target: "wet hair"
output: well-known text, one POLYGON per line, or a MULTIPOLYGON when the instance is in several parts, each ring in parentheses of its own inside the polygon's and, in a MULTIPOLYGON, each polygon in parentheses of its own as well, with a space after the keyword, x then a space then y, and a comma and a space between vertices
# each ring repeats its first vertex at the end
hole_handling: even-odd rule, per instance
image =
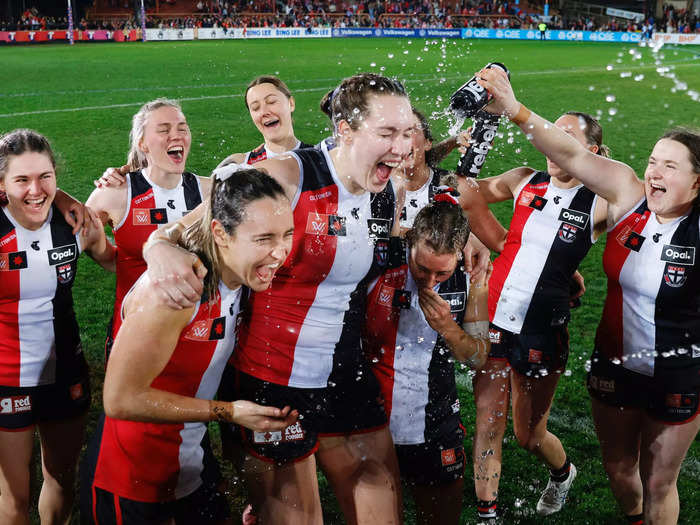
POLYGON ((208 270, 204 283, 205 297, 215 298, 222 272, 221 263, 211 227, 212 220, 216 219, 221 224, 228 235, 234 235, 238 226, 244 222, 248 205, 258 200, 268 197, 273 199, 286 198, 285 192, 277 181, 262 171, 255 169, 247 169, 236 172, 223 182, 213 176, 211 193, 203 216, 186 230, 182 239, 183 246, 197 255, 208 270))
POLYGON ((292 93, 283 81, 274 75, 261 75, 252 80, 247 87, 244 96, 244 103, 248 109, 247 94, 251 88, 263 84, 271 84, 288 99, 292 98, 292 93))
POLYGON ((404 87, 399 81, 383 76, 371 73, 361 73, 344 79, 337 88, 327 94, 324 99, 328 98, 326 110, 322 100, 321 109, 330 117, 336 130, 339 122, 345 120, 353 130, 358 129, 360 122, 369 114, 369 96, 374 95, 387 95, 408 96, 404 87))
MULTIPOLYGON (((700 174, 700 131, 682 127, 676 127, 666 132, 660 139, 666 139, 673 140, 682 144, 688 149, 688 155, 694 174, 700 174)), ((694 206, 700 209, 700 190, 694 201, 694 206)))
MULTIPOLYGON (((28 129, 16 129, 5 134, 0 137, 0 181, 4 180, 8 169, 9 162, 11 157, 21 155, 27 152, 45 154, 50 160, 53 168, 56 169, 56 164, 55 157, 50 144, 44 136, 34 130, 28 129)), ((7 200, 6 195, 0 191, 0 205, 7 205, 7 200)))
MULTIPOLYGON (((413 115, 417 118, 419 122, 420 128, 426 141, 432 142, 433 138, 430 126, 428 120, 423 113, 416 108, 412 106, 413 115)), ((427 165, 431 167, 435 167, 436 162, 435 162, 433 150, 431 149, 425 152, 425 161, 427 165)))
POLYGON ((563 114, 566 115, 570 115, 578 117, 580 122, 582 119, 585 124, 583 131, 588 144, 598 146, 597 154, 604 157, 609 158, 610 156, 610 148, 603 143, 603 130, 598 120, 586 113, 575 111, 569 111, 563 114))
POLYGON ((130 148, 127 159, 127 163, 133 171, 147 167, 148 165, 145 153, 141 150, 139 144, 144 135, 147 118, 154 111, 163 107, 173 107, 182 112, 182 108, 178 102, 174 100, 165 98, 158 98, 143 105, 139 110, 132 118, 132 128, 130 134, 130 148))
POLYGON ((328 118, 332 120, 331 104, 333 96, 338 88, 332 88, 325 94, 323 96, 320 101, 319 105, 320 109, 328 118))
POLYGON ((692 129, 682 127, 678 127, 667 131, 660 139, 668 139, 673 140, 682 144, 688 149, 690 162, 694 173, 700 174, 700 132, 692 129))
POLYGON ((453 253, 459 256, 465 246, 470 233, 470 228, 468 220, 464 215, 460 206, 444 201, 436 201, 422 208, 416 216, 412 227, 405 235, 410 247, 423 240, 432 250, 439 254, 453 253))

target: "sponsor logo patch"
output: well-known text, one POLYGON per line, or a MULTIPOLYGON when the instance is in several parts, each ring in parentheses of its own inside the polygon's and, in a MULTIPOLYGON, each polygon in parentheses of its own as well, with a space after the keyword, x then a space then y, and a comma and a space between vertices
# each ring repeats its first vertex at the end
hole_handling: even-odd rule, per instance
POLYGON ((253 442, 257 444, 272 444, 276 443, 298 441, 303 440, 305 436, 305 432, 302 427, 300 422, 297 421, 295 424, 288 427, 283 431, 253 432, 253 442))
POLYGON ((52 249, 47 252, 49 264, 52 265, 56 265, 69 263, 75 261, 78 253, 76 244, 71 244, 52 249))
POLYGON ((528 206, 539 211, 541 211, 545 206, 547 202, 546 198, 535 195, 532 199, 528 206))
POLYGON ((410 309, 411 303, 411 292, 406 290, 396 289, 395 288, 392 302, 392 306, 395 307, 405 309, 410 309))
POLYGON ((389 236, 390 228, 390 219, 367 219, 369 238, 374 241, 379 240, 388 240, 389 236))
POLYGON ((533 199, 536 195, 532 192, 527 190, 523 190, 520 195, 518 200, 518 204, 521 205, 525 206, 529 206, 533 199))
POLYGON ((497 329, 490 328, 489 331, 489 339, 491 343, 495 344, 499 344, 501 341, 502 336, 502 332, 499 330, 495 330, 497 329))
POLYGON ((456 399, 454 403, 451 405, 452 411, 454 414, 459 413, 460 409, 460 400, 458 399, 456 399))
POLYGON ((630 231, 628 236, 626 240, 623 245, 627 248, 636 252, 639 252, 644 241, 645 241, 645 237, 640 235, 636 232, 630 231))
POLYGON ((196 341, 205 341, 220 340, 225 337, 225 316, 213 319, 207 319, 196 321, 187 331, 184 336, 185 339, 196 341))
POLYGON ((562 223, 559 228, 558 235, 561 240, 567 243, 572 243, 576 239, 576 235, 578 231, 578 227, 571 225, 567 223, 562 223))
POLYGON ((393 303, 394 293, 396 289, 392 287, 386 285, 382 285, 377 296, 377 303, 382 306, 388 307, 392 307, 393 303))
POLYGON ((144 209, 134 208, 132 215, 132 221, 133 225, 139 226, 148 225, 150 224, 150 215, 148 209, 144 209))
POLYGON ((535 349, 529 349, 528 360, 529 364, 530 363, 538 364, 542 362, 543 352, 535 349))
POLYGON ((151 224, 166 224, 168 221, 168 216, 166 208, 155 208, 150 210, 149 211, 151 224))
POLYGON ((307 219, 306 234, 336 236, 346 236, 346 221, 345 217, 334 215, 315 213, 317 212, 310 212, 307 219))
POLYGON ((13 414, 31 411, 32 408, 31 403, 31 399, 29 395, 22 396, 15 396, 0 398, 0 414, 13 414))
POLYGON ((450 305, 450 309, 451 313, 459 312, 465 309, 466 301, 466 292, 454 292, 450 293, 443 293, 439 294, 442 299, 446 301, 450 305))
POLYGON ((82 383, 78 383, 71 386, 70 385, 69 391, 71 399, 75 401, 76 400, 81 399, 84 395, 84 391, 82 383))
POLYGON ((575 210, 565 208, 561 210, 558 220, 576 227, 585 228, 588 222, 589 218, 589 214, 587 213, 575 210))
POLYGON ((26 268, 28 264, 27 261, 26 251, 19 251, 21 252, 0 253, 0 271, 7 271, 20 270, 26 268))
POLYGON ((597 390, 602 392, 613 393, 615 392, 615 379, 606 379, 600 378, 596 376, 590 376, 589 383, 592 389, 597 390))
POLYGON ((671 245, 664 245, 661 254, 661 261, 670 262, 677 264, 691 266, 695 264, 695 247, 687 247, 671 245))
POLYGON ((389 250, 389 246, 388 241, 384 240, 380 240, 375 243, 375 258, 377 263, 382 266, 385 266, 388 260, 389 250))
POLYGON ((669 286, 675 288, 681 287, 686 282, 687 278, 685 271, 685 267, 667 264, 663 278, 665 283, 669 286))
POLYGON ((455 450, 454 448, 441 451, 441 462, 443 466, 447 466, 456 463, 457 460, 455 450))

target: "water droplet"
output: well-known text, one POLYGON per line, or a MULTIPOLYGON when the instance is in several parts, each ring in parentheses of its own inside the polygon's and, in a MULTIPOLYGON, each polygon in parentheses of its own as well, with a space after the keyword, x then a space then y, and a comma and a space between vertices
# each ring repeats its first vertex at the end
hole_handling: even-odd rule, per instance
POLYGON ((614 95, 610 94, 605 97, 606 102, 613 102, 617 99, 616 98, 614 95))
POLYGON ((589 92, 590 91, 594 91, 595 90, 595 86, 592 85, 588 87, 589 92))
POLYGON ((616 115, 618 110, 617 109, 617 108, 612 107, 608 109, 608 114, 612 116, 616 115))
POLYGON ((376 67, 376 63, 375 62, 371 62, 373 63, 370 63, 370 67, 376 67))
POLYGON ((387 55, 389 59, 393 59, 394 58, 394 54, 392 53, 390 53, 387 55))

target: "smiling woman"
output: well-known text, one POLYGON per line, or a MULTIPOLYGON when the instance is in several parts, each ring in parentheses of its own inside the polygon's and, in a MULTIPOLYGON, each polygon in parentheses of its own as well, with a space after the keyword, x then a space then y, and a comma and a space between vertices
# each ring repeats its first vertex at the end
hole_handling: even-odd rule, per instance
MULTIPOLYGON (((410 103, 402 84, 385 77, 364 72, 342 81, 331 104, 337 144, 330 152, 324 143, 319 149, 304 149, 256 164, 277 179, 294 205, 295 234, 291 253, 267 291, 252 294, 234 358, 239 376, 240 398, 281 406, 292 404, 304 415, 296 425, 285 430, 283 441, 252 432, 244 432, 244 445, 248 453, 244 470, 254 508, 265 523, 322 523, 322 516, 316 474, 317 461, 332 484, 348 523, 400 523, 399 472, 378 385, 363 359, 360 343, 367 281, 379 273, 386 262, 389 232, 394 211, 394 195, 388 181, 391 172, 410 152, 414 123, 410 103)), ((167 292, 172 297, 189 296, 192 277, 191 262, 165 243, 154 243, 146 253, 150 271, 161 285, 172 283, 167 292)), ((186 224, 198 217, 197 210, 180 221, 186 224)), ((164 231, 155 237, 167 239, 164 231)))
POLYGON ((86 204, 96 211, 102 222, 111 226, 118 250, 116 271, 117 275, 116 293, 113 314, 108 331, 105 347, 106 360, 121 323, 120 309, 123 298, 146 268, 141 252, 142 246, 151 232, 170 221, 180 217, 198 205, 208 195, 211 183, 209 177, 199 177, 184 170, 191 147, 191 133, 185 117, 178 103, 167 99, 157 99, 144 105, 133 117, 128 158, 128 172, 125 184, 109 187, 102 185, 93 191, 86 204))
POLYGON ((82 445, 87 411, 90 404, 90 388, 87 364, 83 354, 73 306, 72 291, 80 251, 85 251, 107 269, 113 268, 114 249, 107 241, 97 218, 91 214, 88 227, 76 236, 53 204, 57 189, 54 156, 48 141, 33 130, 17 130, 0 137, 0 189, 6 196, 6 202, 0 205, 0 523, 29 523, 30 464, 35 424, 41 440, 43 479, 39 510, 42 521, 67 521, 71 507, 76 462, 82 445))

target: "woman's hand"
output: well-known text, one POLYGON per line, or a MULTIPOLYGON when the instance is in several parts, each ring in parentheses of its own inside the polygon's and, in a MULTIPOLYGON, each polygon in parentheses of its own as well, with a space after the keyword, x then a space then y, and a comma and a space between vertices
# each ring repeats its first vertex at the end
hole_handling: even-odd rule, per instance
POLYGON ((253 402, 245 400, 237 400, 232 402, 233 407, 233 422, 257 432, 276 431, 282 430, 295 423, 299 415, 298 410, 291 410, 288 405, 281 409, 274 407, 259 405, 253 402))
POLYGON ((419 290, 419 305, 430 327, 439 334, 444 334, 450 328, 457 327, 452 317, 450 305, 436 292, 429 288, 423 288, 419 290))
POLYGON ((490 251, 472 232, 463 250, 465 272, 470 274, 470 282, 473 283, 482 278, 487 271, 490 264, 490 251))
POLYGON ((476 74, 477 82, 485 88, 493 97, 490 103, 484 108, 487 112, 512 118, 519 112, 520 105, 515 96, 507 74, 501 68, 484 68, 476 74))
POLYGON ((144 253, 144 258, 147 263, 149 276, 158 299, 162 304, 172 309, 188 308, 194 306, 200 298, 203 292, 203 280, 206 275, 207 271, 200 259, 194 254, 163 240, 153 242, 144 253))
POLYGON ((98 188, 105 187, 118 187, 125 183, 126 179, 125 177, 131 170, 130 165, 124 165, 119 168, 110 167, 106 169, 100 178, 92 183, 98 188))

